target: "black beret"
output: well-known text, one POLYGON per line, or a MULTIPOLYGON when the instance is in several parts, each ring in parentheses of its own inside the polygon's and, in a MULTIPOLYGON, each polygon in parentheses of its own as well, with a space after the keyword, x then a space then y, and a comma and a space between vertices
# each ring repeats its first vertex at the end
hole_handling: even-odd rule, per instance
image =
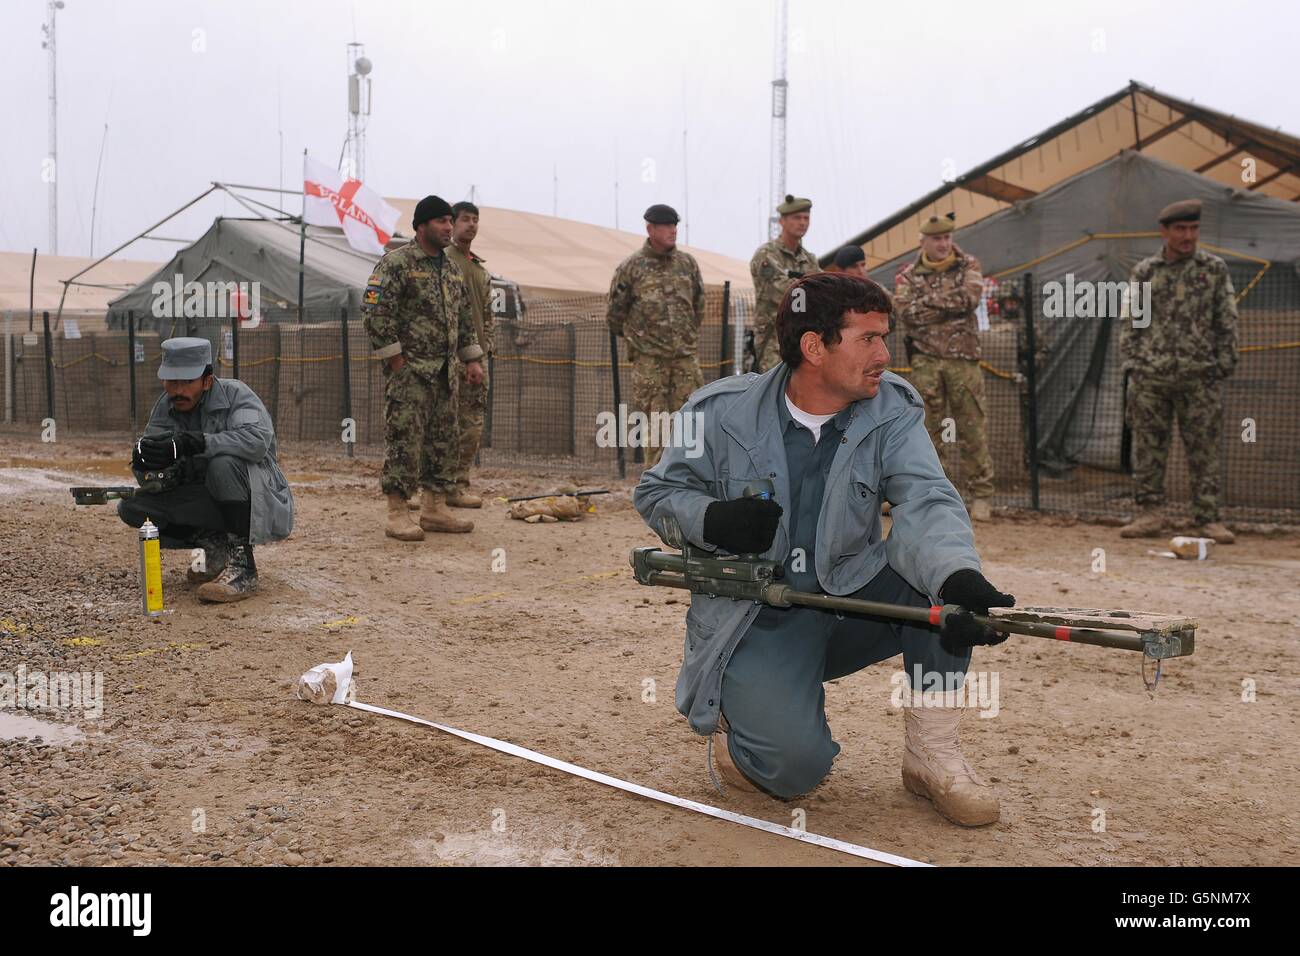
POLYGON ((680 221, 677 212, 670 206, 663 204, 650 205, 645 212, 644 217, 645 221, 652 224, 676 224, 680 221))
POLYGON ((443 199, 434 195, 430 195, 419 201, 415 208, 412 225, 415 229, 422 223, 429 220, 453 216, 452 207, 443 199))
POLYGON ((1172 203, 1160 211, 1157 221, 1162 225, 1167 225, 1173 222, 1184 221, 1199 221, 1201 213, 1201 200, 1184 200, 1172 203))
POLYGON ((850 245, 844 247, 837 251, 834 257, 834 265, 842 269, 847 268, 859 262, 865 261, 865 254, 861 247, 854 245, 850 245))

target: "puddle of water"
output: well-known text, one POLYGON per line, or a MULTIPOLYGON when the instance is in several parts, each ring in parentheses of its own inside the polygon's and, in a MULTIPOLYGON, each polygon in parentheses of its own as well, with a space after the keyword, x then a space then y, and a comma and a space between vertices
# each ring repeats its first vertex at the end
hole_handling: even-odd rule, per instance
POLYGON ((14 740, 20 737, 27 737, 30 744, 32 738, 40 736, 45 744, 63 746, 78 742, 85 737, 76 726, 51 723, 3 709, 0 713, 0 740, 14 740))
POLYGON ((0 459, 0 468, 52 470, 62 473, 88 473, 114 477, 133 478, 129 465, 129 450, 119 457, 83 459, 49 459, 10 457, 0 459))

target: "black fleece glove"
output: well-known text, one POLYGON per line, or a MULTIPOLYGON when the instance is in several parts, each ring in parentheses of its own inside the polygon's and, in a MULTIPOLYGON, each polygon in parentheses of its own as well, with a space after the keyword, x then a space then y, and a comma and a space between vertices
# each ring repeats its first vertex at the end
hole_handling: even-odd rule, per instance
POLYGON ((1007 635, 975 622, 972 612, 984 615, 993 607, 1014 607, 1015 597, 998 591, 979 571, 964 569, 953 573, 940 588, 939 597, 944 604, 956 604, 963 608, 962 612, 950 615, 944 623, 940 636, 941 646, 950 653, 957 654, 972 646, 998 644, 1006 640, 1007 635))
POLYGON ((755 498, 740 498, 734 500, 713 502, 707 507, 704 518, 703 534, 705 541, 733 554, 762 553, 772 546, 783 510, 779 504, 769 499, 755 498))
POLYGON ((133 458, 133 466, 142 471, 151 471, 163 469, 175 462, 178 458, 179 446, 171 435, 143 437, 137 443, 133 458))

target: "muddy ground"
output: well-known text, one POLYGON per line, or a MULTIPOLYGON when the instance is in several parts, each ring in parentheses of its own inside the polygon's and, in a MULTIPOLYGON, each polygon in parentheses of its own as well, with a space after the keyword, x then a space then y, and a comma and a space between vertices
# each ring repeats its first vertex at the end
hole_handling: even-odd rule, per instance
MULTIPOLYGON (((1114 527, 1009 515, 976 533, 988 577, 1023 603, 1140 609, 1192 615, 1200 620, 1195 657, 1170 662, 1154 696, 1144 689, 1137 654, 1019 638, 976 652, 974 668, 999 675, 998 715, 964 722, 965 751, 1002 797, 1003 821, 978 831, 952 827, 901 785, 902 717, 890 705, 892 662, 828 685, 828 718, 843 749, 828 780, 809 797, 789 803, 714 793, 705 771, 705 744, 673 709, 673 685, 681 651, 686 595, 635 585, 626 564, 630 547, 657 543, 631 507, 626 483, 580 523, 529 525, 507 519, 500 500, 474 514, 477 530, 406 545, 383 537, 376 461, 285 453, 299 517, 291 540, 258 549, 261 593, 240 605, 201 605, 183 582, 188 555, 165 551, 164 589, 174 613, 154 622, 139 614, 136 539, 108 506, 74 509, 66 485, 126 479, 121 444, 108 438, 63 440, 52 446, 13 432, 0 435, 0 670, 102 672, 103 716, 0 709, 0 864, 681 864, 858 865, 857 859, 640 799, 407 723, 293 699, 296 678, 311 666, 355 653, 359 699, 516 743, 634 782, 789 825, 801 810, 810 831, 941 865, 1296 864, 1300 781, 1296 747, 1300 694, 1300 535, 1246 535, 1202 564, 1148 556, 1160 542, 1122 540, 1114 527), (504 549, 505 573, 490 570, 497 548, 504 549), (1105 573, 1093 572, 1097 547, 1105 550, 1105 573)), ((493 472, 479 475, 479 487, 495 496, 543 490, 571 476, 493 472)))

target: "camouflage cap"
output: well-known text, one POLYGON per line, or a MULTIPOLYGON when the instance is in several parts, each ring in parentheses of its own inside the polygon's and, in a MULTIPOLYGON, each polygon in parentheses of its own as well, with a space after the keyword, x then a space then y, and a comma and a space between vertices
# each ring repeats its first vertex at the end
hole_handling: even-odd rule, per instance
POLYGON ((643 218, 648 224, 673 225, 679 223, 679 217, 676 211, 671 206, 664 204, 654 204, 647 208, 643 218))
POLYGON ((927 236, 940 235, 950 233, 955 229, 955 213, 950 212, 944 216, 932 216, 920 226, 921 234, 927 236))
POLYGON ((777 206, 776 210, 780 215, 784 215, 810 211, 812 207, 812 200, 805 198, 800 198, 787 194, 785 197, 785 201, 777 206))
POLYGON ((1202 202, 1194 199, 1174 202, 1163 208, 1158 215, 1158 222, 1162 225, 1167 225, 1174 222, 1185 221, 1200 221, 1202 202))
POLYGON ((160 380, 188 381, 198 378, 207 366, 212 365, 212 355, 211 344, 206 338, 188 337, 175 337, 161 342, 162 360, 157 374, 160 380))

